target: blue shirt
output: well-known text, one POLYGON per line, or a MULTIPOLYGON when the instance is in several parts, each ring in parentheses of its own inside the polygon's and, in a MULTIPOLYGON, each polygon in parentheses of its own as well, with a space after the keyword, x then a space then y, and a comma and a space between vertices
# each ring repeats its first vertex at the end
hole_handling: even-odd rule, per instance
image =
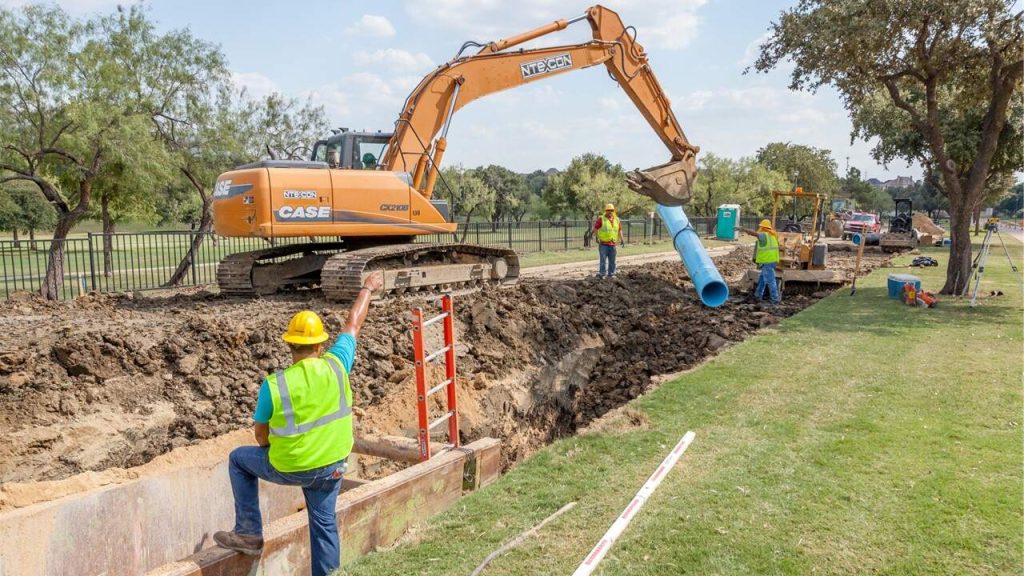
MULTIPOLYGON (((340 334, 328 352, 340 359, 347 373, 350 373, 354 362, 356 347, 356 338, 348 332, 340 334)), ((259 391, 253 419, 256 423, 267 424, 272 416, 273 406, 268 381, 264 378, 259 391)))

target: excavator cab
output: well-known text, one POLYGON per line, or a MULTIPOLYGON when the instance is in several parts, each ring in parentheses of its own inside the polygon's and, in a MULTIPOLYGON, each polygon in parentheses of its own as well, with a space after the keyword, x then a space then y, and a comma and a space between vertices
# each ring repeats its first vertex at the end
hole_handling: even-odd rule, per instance
POLYGON ((318 141, 314 144, 311 160, 317 162, 327 162, 331 168, 367 170, 377 170, 379 161, 386 152, 387 146, 392 134, 380 132, 355 132, 344 129, 339 129, 329 137, 318 141))

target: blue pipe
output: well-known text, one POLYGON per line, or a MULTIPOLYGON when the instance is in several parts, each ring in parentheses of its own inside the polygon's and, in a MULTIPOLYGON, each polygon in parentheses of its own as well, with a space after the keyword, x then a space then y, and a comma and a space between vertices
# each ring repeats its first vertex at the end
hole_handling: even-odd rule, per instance
POLYGON ((691 227, 688 219, 680 206, 669 207, 658 204, 657 211, 673 237, 673 243, 694 285, 703 304, 713 308, 722 305, 727 299, 729 295, 728 287, 708 255, 695 230, 691 227))

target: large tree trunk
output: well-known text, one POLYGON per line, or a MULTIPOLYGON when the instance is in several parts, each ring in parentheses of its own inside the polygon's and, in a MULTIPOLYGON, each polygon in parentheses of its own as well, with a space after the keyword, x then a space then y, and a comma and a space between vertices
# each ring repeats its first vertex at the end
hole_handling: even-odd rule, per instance
POLYGON ((19 235, 19 231, 16 226, 12 231, 13 247, 17 249, 21 247, 20 239, 19 235))
POLYGON ((105 277, 111 277, 113 274, 113 254, 112 237, 115 232, 115 227, 109 209, 109 194, 105 192, 101 198, 101 212, 103 243, 103 256, 104 268, 103 273, 105 277))
POLYGON ((34 231, 31 227, 28 231, 29 237, 29 246, 31 251, 37 251, 37 246, 34 231))
POLYGON ((64 278, 64 266, 65 244, 66 238, 72 228, 79 218, 81 214, 75 211, 71 211, 61 215, 54 230, 53 237, 48 254, 46 274, 39 293, 48 300, 57 300, 61 294, 64 278))
POLYGON ((958 295, 963 293, 970 280, 972 269, 972 250, 970 229, 971 209, 964 207, 953 207, 951 201, 950 212, 950 236, 951 242, 946 281, 941 291, 942 294, 958 295))

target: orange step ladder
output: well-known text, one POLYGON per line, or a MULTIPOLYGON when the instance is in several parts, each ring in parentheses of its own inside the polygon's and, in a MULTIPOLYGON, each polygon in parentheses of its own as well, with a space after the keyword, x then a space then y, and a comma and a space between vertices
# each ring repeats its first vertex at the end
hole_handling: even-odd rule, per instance
POLYGON ((434 429, 447 421, 448 427, 449 446, 456 447, 460 446, 456 391, 456 378, 453 300, 449 293, 441 298, 442 313, 428 320, 424 320, 422 308, 412 308, 412 332, 414 353, 418 417, 418 437, 420 460, 425 461, 431 458, 430 433, 434 429), (443 322, 444 346, 440 349, 428 354, 425 350, 424 335, 425 329, 438 322, 443 322), (447 410, 445 414, 430 422, 428 402, 430 396, 445 389, 447 400, 447 410), (445 364, 445 380, 434 386, 428 388, 427 377, 427 364, 443 357, 445 364))

